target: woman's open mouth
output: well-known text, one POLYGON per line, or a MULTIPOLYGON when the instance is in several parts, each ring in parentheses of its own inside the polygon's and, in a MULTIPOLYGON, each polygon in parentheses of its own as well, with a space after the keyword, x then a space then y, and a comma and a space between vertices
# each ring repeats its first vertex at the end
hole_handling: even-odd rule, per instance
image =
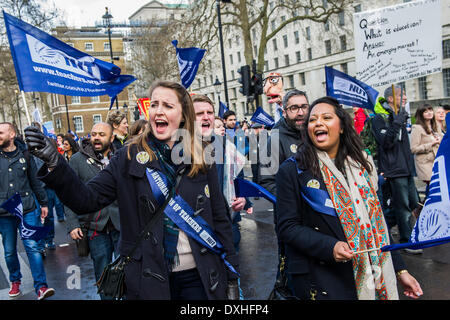
POLYGON ((324 130, 318 130, 314 132, 316 139, 317 142, 323 142, 327 139, 328 135, 328 133, 324 130))
POLYGON ((155 126, 156 132, 160 134, 164 133, 168 126, 168 122, 164 120, 158 119, 159 120, 155 120, 155 126))

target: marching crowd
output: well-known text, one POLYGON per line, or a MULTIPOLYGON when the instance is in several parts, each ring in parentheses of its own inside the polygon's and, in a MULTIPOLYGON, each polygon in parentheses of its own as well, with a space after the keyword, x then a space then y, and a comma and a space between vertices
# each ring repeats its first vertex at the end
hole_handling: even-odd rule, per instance
MULTIPOLYGON (((162 81, 154 84, 150 90, 149 120, 137 120, 129 127, 126 115, 119 111, 111 112, 106 123, 97 123, 91 128, 89 137, 76 142, 71 134, 59 135, 55 141, 44 135, 37 123, 26 128, 23 140, 11 123, 0 123, 0 171, 2 175, 0 202, 4 202, 16 192, 22 196, 24 220, 33 225, 43 224, 51 227, 47 237, 41 241, 23 240, 30 266, 38 299, 44 299, 56 293, 47 283, 43 262, 46 250, 54 250, 54 210, 59 222, 65 221, 69 236, 77 242, 78 254, 92 258, 96 281, 100 280, 105 267, 118 257, 127 257, 125 268, 126 299, 242 299, 239 272, 240 212, 253 213, 253 205, 249 198, 224 196, 230 173, 224 161, 206 162, 205 149, 210 145, 210 156, 215 158, 226 153, 223 136, 237 144, 240 136, 248 140, 259 136, 265 127, 258 123, 238 122, 233 111, 226 111, 222 118, 217 117, 214 103, 206 95, 191 95, 178 83, 162 81), (210 233, 210 241, 203 241, 173 215, 177 207, 210 233), (188 138, 175 137, 178 128, 189 132, 188 138), (142 238, 138 237, 144 229, 149 230, 142 238), (174 154, 183 161, 175 161, 174 154)), ((398 86, 389 86, 379 100, 373 114, 355 109, 354 119, 334 98, 324 97, 310 103, 305 91, 293 90, 281 95, 273 102, 281 105, 282 117, 271 129, 267 150, 272 165, 251 161, 253 181, 275 195, 274 222, 280 259, 276 283, 284 276, 287 290, 297 299, 398 299, 397 282, 401 284, 407 297, 417 298, 423 294, 420 283, 410 274, 399 252, 381 252, 380 247, 393 242, 390 231, 397 224, 400 242, 408 242, 412 231, 413 217, 419 215, 421 202, 414 180, 415 176, 429 186, 434 157, 446 129, 445 114, 450 111, 450 106, 435 108, 427 104, 417 108, 412 126, 406 105, 406 93, 398 86), (273 140, 278 141, 276 151, 270 148, 273 140)), ((11 285, 10 298, 20 295, 21 275, 17 252, 17 232, 20 222, 18 218, 0 208, 0 228, 11 285)), ((253 159, 251 153, 261 151, 245 148, 245 156, 253 159)), ((242 171, 232 173, 232 177, 244 177, 242 171)), ((112 299, 107 295, 100 293, 101 299, 112 299)), ((410 253, 421 254, 418 250, 408 249, 410 253)))

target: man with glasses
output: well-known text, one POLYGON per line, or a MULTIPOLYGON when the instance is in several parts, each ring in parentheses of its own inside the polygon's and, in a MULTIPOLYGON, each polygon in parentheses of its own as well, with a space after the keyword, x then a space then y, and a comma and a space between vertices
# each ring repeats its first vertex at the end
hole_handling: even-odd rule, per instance
POLYGON ((304 122, 309 109, 309 103, 305 92, 295 89, 290 91, 284 96, 282 102, 283 110, 283 117, 272 131, 272 133, 268 141, 268 152, 270 152, 270 163, 261 165, 261 177, 260 184, 266 189, 274 195, 276 194, 275 183, 275 176, 279 167, 284 161, 292 156, 296 153, 298 144, 301 142, 300 130, 304 122), (276 139, 280 142, 273 145, 278 146, 278 152, 270 150, 271 142, 272 139, 276 139))
MULTIPOLYGON (((267 144, 267 149, 270 154, 270 163, 267 164, 261 163, 261 172, 260 185, 276 196, 276 186, 275 177, 281 164, 287 159, 295 155, 297 151, 297 147, 302 141, 300 131, 304 123, 309 110, 309 106, 308 99, 305 92, 295 89, 286 93, 282 100, 282 117, 273 129, 267 144), (270 150, 271 146, 279 149, 277 150, 270 150), (274 140, 274 144, 272 146, 272 140, 274 140)), ((279 262, 278 271, 282 261, 282 256, 284 256, 284 244, 278 239, 278 246, 279 262)), ((274 210, 274 216, 275 232, 277 228, 277 215, 274 210)), ((281 281, 279 271, 278 272, 275 283, 279 285, 281 281)))

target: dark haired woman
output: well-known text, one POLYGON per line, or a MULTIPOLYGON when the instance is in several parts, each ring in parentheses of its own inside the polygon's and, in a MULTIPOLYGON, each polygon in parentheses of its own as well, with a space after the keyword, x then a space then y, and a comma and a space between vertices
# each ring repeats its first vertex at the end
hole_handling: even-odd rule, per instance
POLYGON ((144 119, 138 119, 131 125, 129 129, 130 133, 129 138, 133 138, 133 137, 138 135, 144 132, 145 130, 146 124, 147 126, 148 121, 144 119))
POLYGON ((423 105, 418 107, 415 114, 416 123, 412 126, 411 135, 411 151, 414 155, 415 165, 418 179, 424 181, 427 185, 427 190, 431 177, 433 163, 441 140, 443 136, 442 132, 438 132, 438 128, 436 122, 432 106, 428 104, 423 105))
POLYGON ((277 188, 277 235, 285 245, 287 271, 294 294, 301 299, 398 299, 396 275, 405 288, 404 294, 415 299, 422 294, 421 286, 404 268, 398 254, 373 250, 389 243, 388 231, 376 193, 377 177, 373 161, 362 151, 364 147, 353 126, 350 116, 334 98, 324 97, 313 102, 305 122, 304 143, 300 145, 296 156, 284 162, 280 168, 276 178, 277 188))
POLYGON ((209 166, 204 162, 201 141, 194 132, 195 113, 190 95, 180 84, 172 82, 157 82, 150 91, 149 123, 142 134, 133 138, 128 145, 118 151, 104 170, 86 184, 81 183, 70 167, 58 158, 58 153, 40 133, 29 127, 25 130, 27 143, 34 155, 43 159, 46 164, 40 172, 41 179, 55 189, 63 202, 75 212, 81 214, 99 210, 117 199, 120 213, 120 254, 125 257, 131 254, 129 262, 125 266, 126 299, 152 299, 193 300, 238 298, 237 275, 238 258, 233 247, 231 225, 218 184, 218 176, 215 165, 209 166), (150 232, 146 233, 137 250, 130 254, 137 238, 149 221, 156 221, 150 232), (160 216, 154 214, 169 199, 167 195, 181 177, 175 194, 160 216), (183 140, 177 139, 177 134, 181 132, 183 140))
POLYGON ((66 160, 69 161, 72 156, 79 151, 79 146, 72 137, 68 134, 64 136, 62 145, 63 147, 64 153, 63 155, 66 160))

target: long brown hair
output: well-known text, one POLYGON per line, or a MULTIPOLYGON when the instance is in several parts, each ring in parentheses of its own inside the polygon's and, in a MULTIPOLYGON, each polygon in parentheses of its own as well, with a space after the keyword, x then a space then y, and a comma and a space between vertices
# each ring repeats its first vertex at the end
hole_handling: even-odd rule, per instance
MULTIPOLYGON (((190 141, 184 141, 188 139, 181 139, 181 143, 183 144, 183 155, 185 159, 190 157, 191 161, 191 168, 188 174, 189 177, 195 177, 200 172, 206 172, 206 165, 203 156, 202 142, 194 133, 195 112, 192 100, 187 90, 179 83, 168 81, 159 81, 152 85, 149 95, 151 97, 154 90, 159 87, 171 89, 175 92, 182 107, 182 121, 179 128, 184 129, 190 134, 190 141)), ((156 159, 156 156, 149 146, 146 140, 152 132, 150 123, 146 125, 143 134, 133 137, 128 146, 128 159, 131 159, 130 151, 131 147, 135 145, 139 151, 146 151, 150 157, 150 161, 156 159)))
POLYGON ((430 134, 434 132, 437 132, 437 127, 436 122, 434 114, 433 117, 430 121, 430 126, 427 125, 426 121, 423 116, 424 112, 429 110, 433 110, 434 111, 432 106, 429 104, 425 104, 420 106, 419 106, 415 114, 416 124, 421 125, 427 134, 430 134))

